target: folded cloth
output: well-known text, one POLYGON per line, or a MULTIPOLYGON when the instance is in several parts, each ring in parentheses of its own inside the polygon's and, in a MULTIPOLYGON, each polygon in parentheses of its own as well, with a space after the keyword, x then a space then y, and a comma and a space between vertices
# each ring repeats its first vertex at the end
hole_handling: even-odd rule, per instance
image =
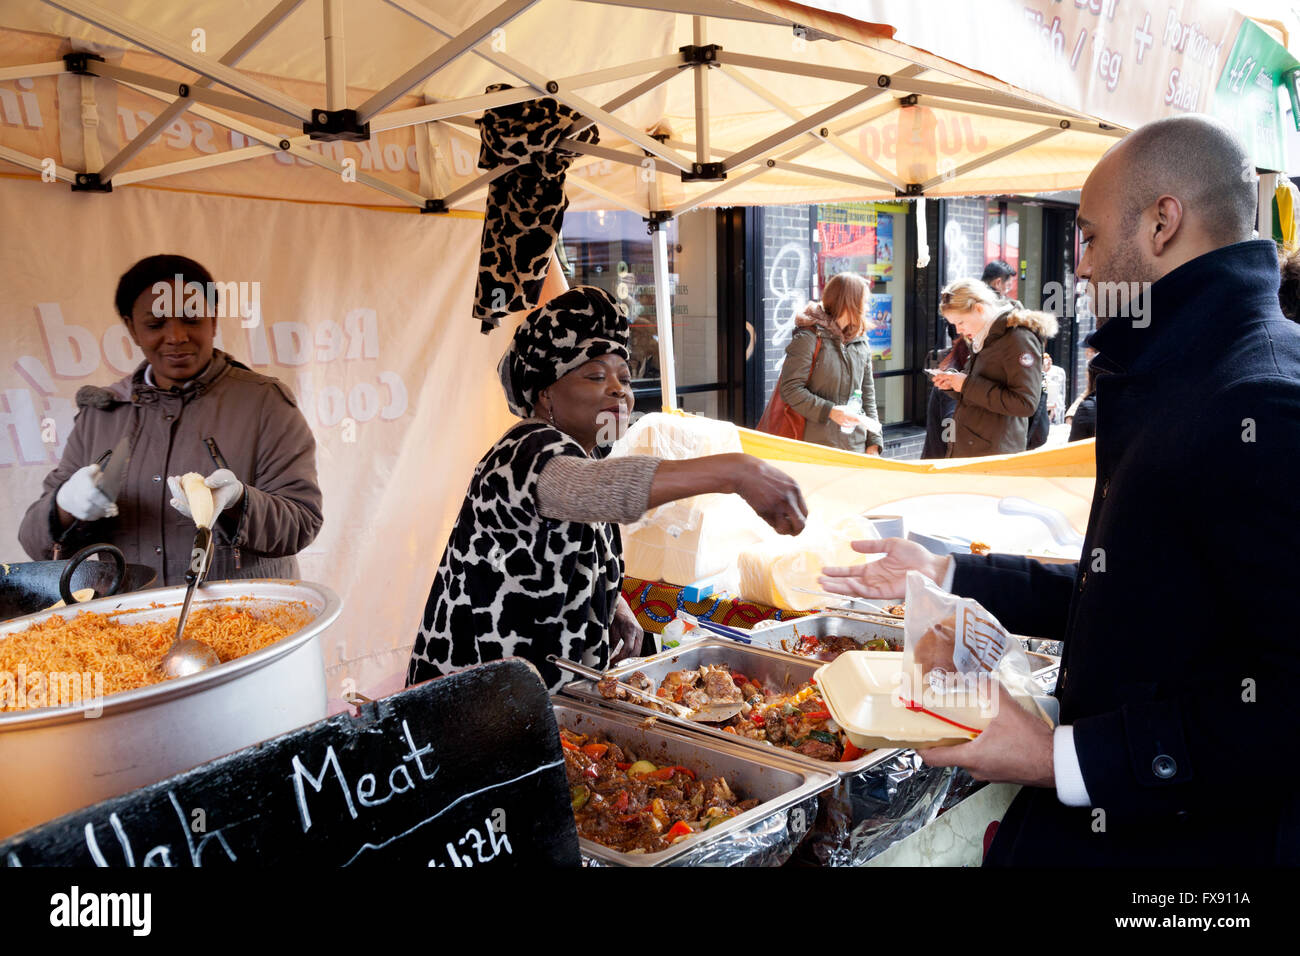
MULTIPOLYGON (((485 333, 498 326, 501 316, 531 308, 537 303, 568 202, 563 189, 567 169, 577 154, 556 146, 582 118, 579 113, 547 96, 488 110, 478 122, 483 140, 478 167, 489 171, 505 166, 513 167, 490 184, 486 204, 478 281, 472 314, 482 321, 485 333)), ((591 125, 570 137, 584 143, 598 143, 597 127, 591 125)), ((488 93, 510 88, 508 84, 488 85, 488 93)))

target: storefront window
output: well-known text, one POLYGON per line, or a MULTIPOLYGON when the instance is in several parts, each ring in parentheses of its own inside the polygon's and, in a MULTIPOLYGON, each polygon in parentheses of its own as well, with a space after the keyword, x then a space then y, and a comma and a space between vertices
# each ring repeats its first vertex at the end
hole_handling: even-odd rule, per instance
POLYGON ((990 202, 986 210, 985 264, 998 260, 1006 262, 1016 273, 1007 289, 1007 297, 1015 299, 1022 299, 1022 290, 1020 280, 1021 265, 1020 252, 1020 217, 1018 208, 1006 203, 990 202))
MULTIPOLYGON (((604 288, 626 305, 631 326, 630 361, 639 412, 657 411, 661 407, 659 338, 655 294, 652 238, 643 219, 627 211, 570 212, 566 215, 562 235, 563 263, 570 285, 588 284, 604 288)), ((679 404, 683 409, 717 418, 722 385, 719 381, 715 234, 712 210, 694 211, 663 225, 667 235, 669 283, 673 302, 672 328, 679 404)))
POLYGON ((820 291, 831 276, 844 272, 856 273, 871 283, 867 334, 873 353, 873 370, 877 377, 876 388, 877 411, 883 424, 904 421, 904 376, 880 376, 884 372, 905 370, 906 317, 904 286, 906 255, 906 217, 910 207, 905 204, 885 203, 836 203, 816 206, 816 230, 814 236, 817 269, 814 297, 820 298, 820 291))

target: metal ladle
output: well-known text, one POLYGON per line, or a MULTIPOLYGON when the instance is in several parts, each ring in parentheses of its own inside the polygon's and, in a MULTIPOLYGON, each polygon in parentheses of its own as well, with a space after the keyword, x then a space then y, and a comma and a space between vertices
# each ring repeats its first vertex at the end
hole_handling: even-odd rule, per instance
POLYGON ((197 527, 190 563, 185 575, 187 588, 173 644, 161 661, 161 669, 168 678, 186 677, 220 664, 219 657, 211 647, 197 640, 182 638, 194 594, 209 569, 212 558, 212 525, 214 508, 211 491, 199 475, 190 472, 180 480, 197 527))

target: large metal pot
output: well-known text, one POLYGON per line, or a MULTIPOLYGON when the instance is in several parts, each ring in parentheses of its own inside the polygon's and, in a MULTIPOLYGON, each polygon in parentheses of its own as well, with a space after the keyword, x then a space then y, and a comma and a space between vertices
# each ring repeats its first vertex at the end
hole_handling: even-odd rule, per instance
MULTIPOLYGON (((314 619, 301 630, 257 652, 191 676, 66 707, 0 712, 0 839, 71 811, 158 781, 212 759, 326 717, 326 688, 319 636, 341 613, 341 600, 329 589, 313 583, 261 579, 206 583, 195 597, 195 606, 239 599, 305 602, 314 619)), ((177 617, 185 587, 171 587, 100 599, 78 605, 78 611, 120 612, 123 624, 177 617)), ((58 612, 41 612, 0 624, 0 640, 58 612)))

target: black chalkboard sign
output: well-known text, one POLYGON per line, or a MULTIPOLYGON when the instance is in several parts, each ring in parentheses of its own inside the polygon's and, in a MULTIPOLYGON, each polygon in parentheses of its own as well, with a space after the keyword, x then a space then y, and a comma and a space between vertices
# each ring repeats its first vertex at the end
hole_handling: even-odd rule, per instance
POLYGON ((557 728, 544 686, 531 664, 513 658, 469 669, 362 706, 359 715, 340 714, 138 790, 32 828, 0 844, 0 866, 179 866, 313 864, 334 867, 381 863, 452 867, 491 865, 579 865, 580 857, 557 728))

